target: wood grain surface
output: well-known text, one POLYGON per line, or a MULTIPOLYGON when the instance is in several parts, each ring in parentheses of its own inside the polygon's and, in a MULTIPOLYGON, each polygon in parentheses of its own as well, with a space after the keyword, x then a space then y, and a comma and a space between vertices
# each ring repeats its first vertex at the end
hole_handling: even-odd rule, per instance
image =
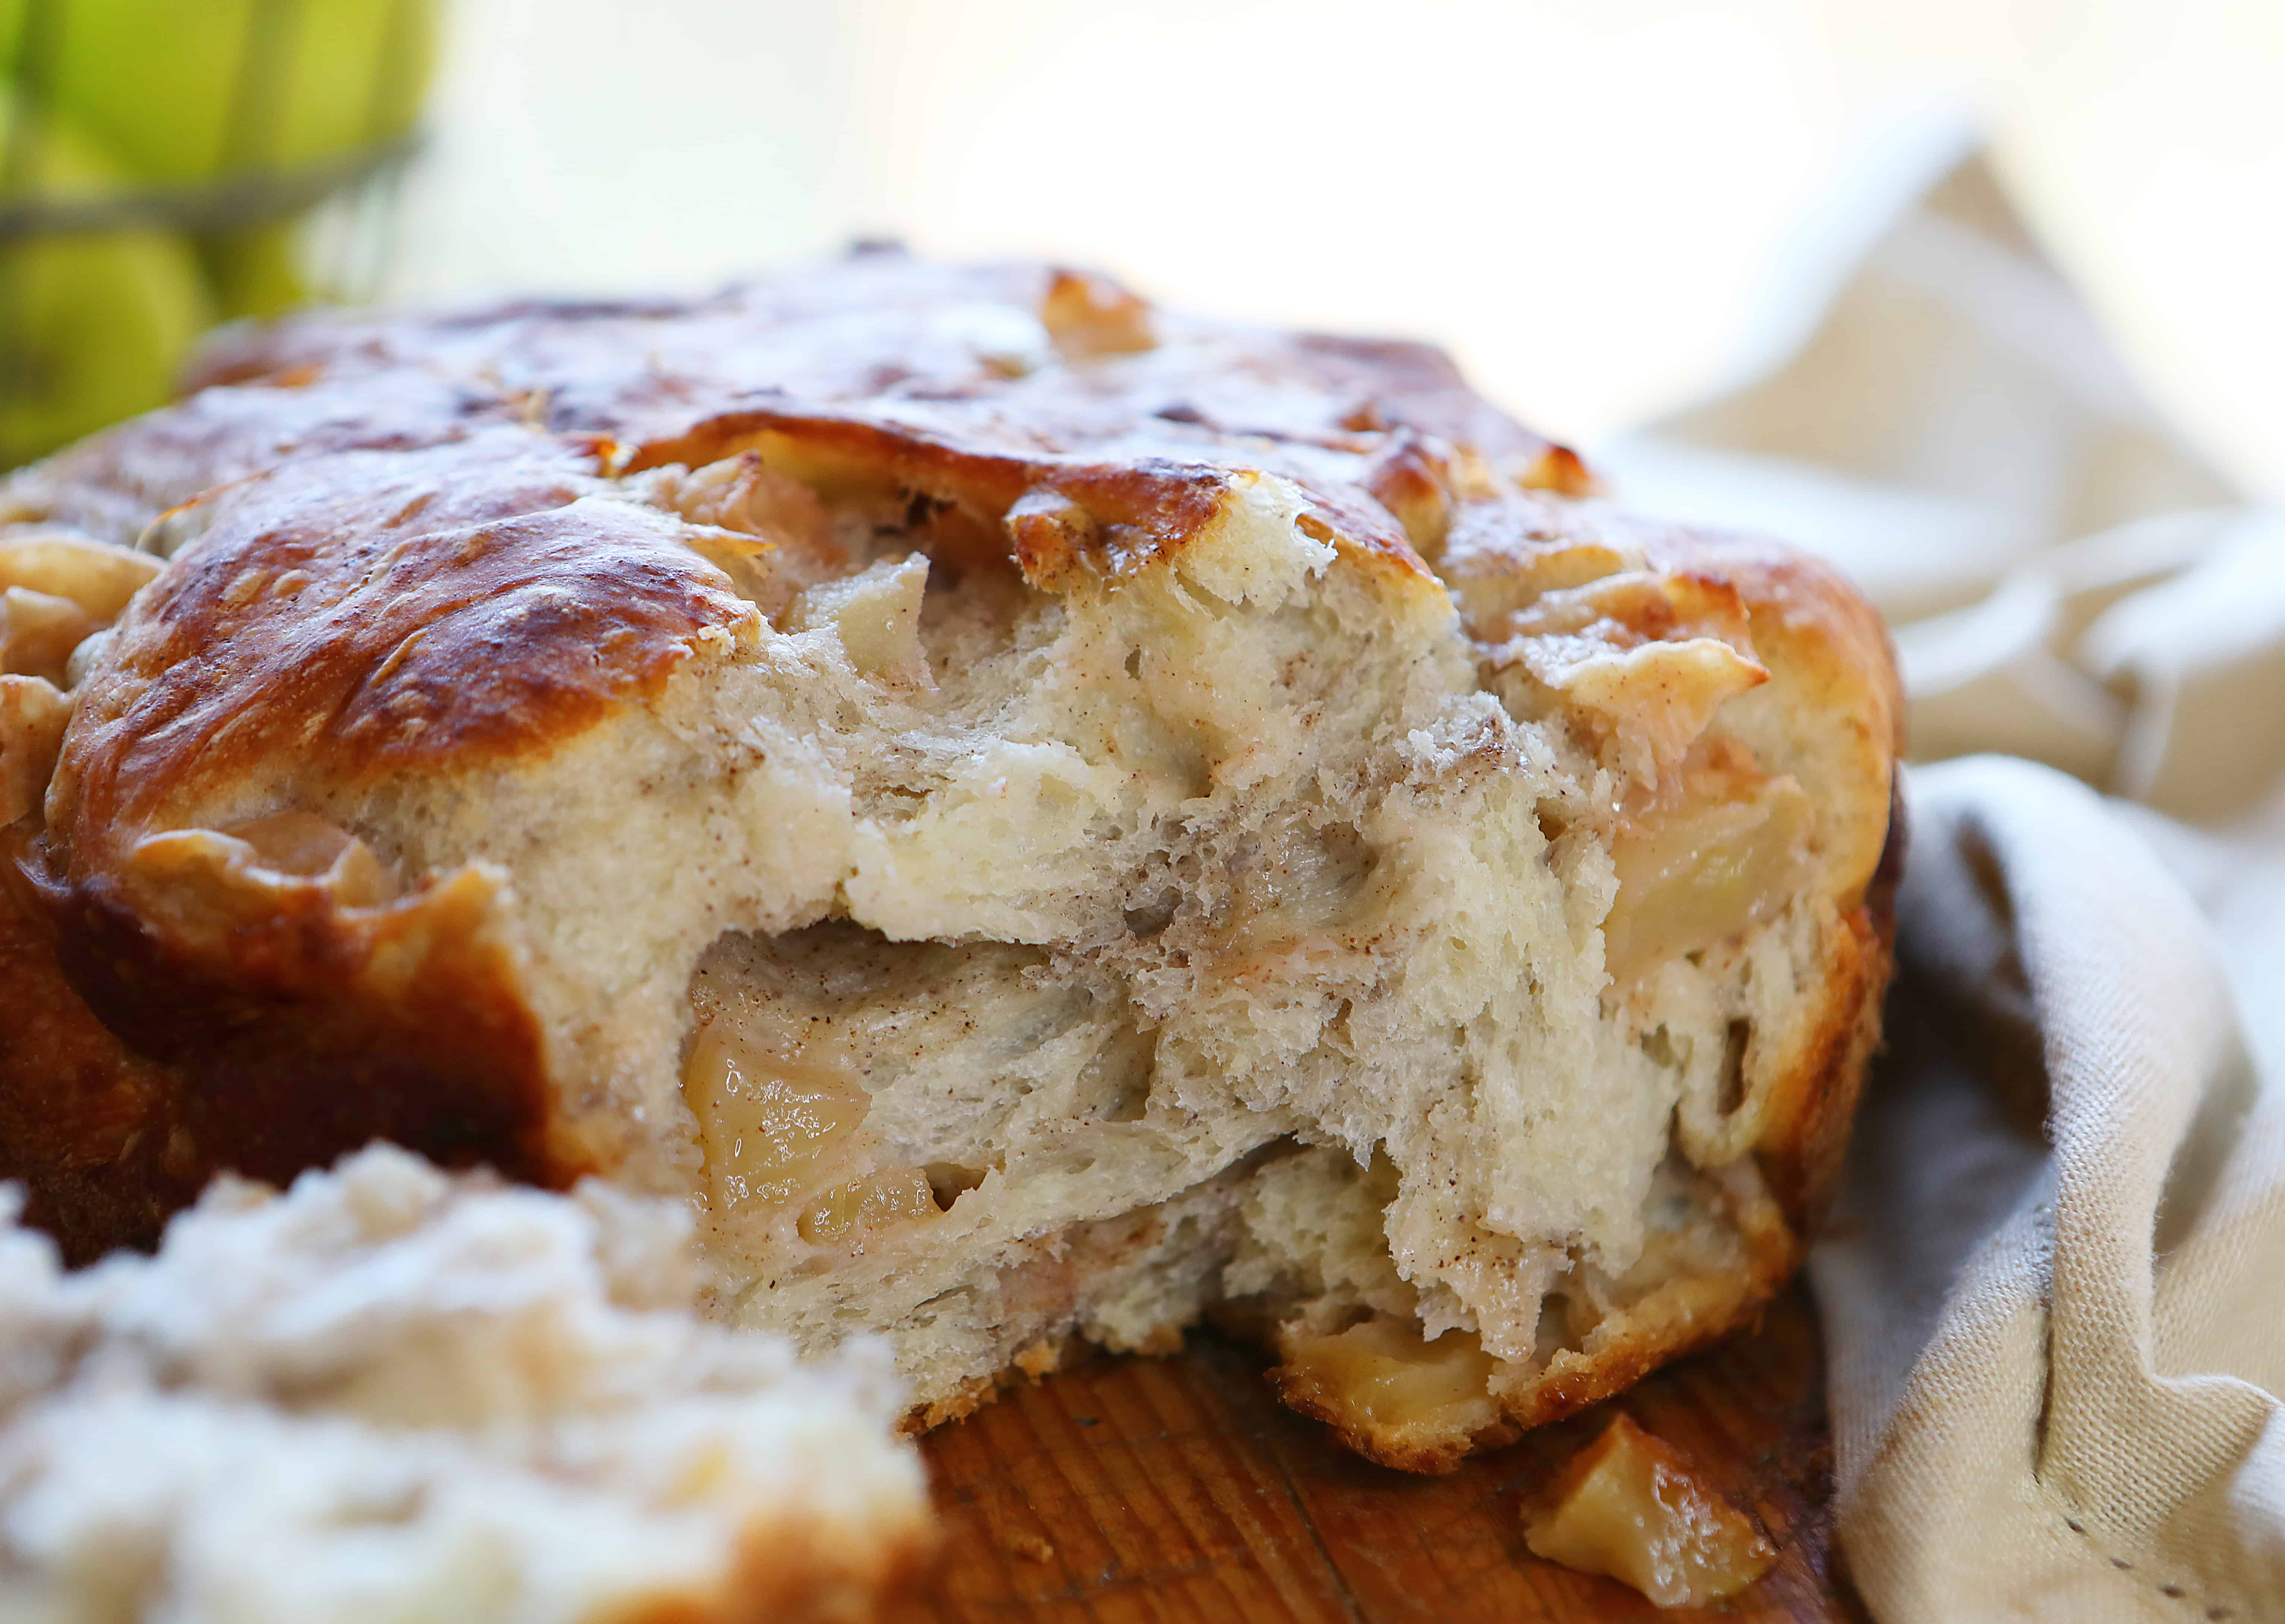
POLYGON ((1798 1289, 1769 1309, 1759 1327, 1648 1378, 1625 1396, 1438 1478, 1409 1477, 1363 1463, 1269 1399, 1258 1355, 1205 1334, 1168 1360, 1095 1360, 1016 1392, 923 1440, 947 1533, 946 1553, 928 1599, 900 1615, 899 1624, 1196 1624, 1199 1621, 1496 1624, 1574 1624, 1580 1620, 1863 1621, 1832 1560, 1822 1357, 1813 1310, 1798 1289), (1616 1581, 1579 1574, 1531 1557, 1521 1536, 1521 1506, 1618 1408, 1684 1452, 1710 1482, 1754 1515, 1782 1555, 1761 1583, 1718 1610, 1661 1612, 1616 1581))

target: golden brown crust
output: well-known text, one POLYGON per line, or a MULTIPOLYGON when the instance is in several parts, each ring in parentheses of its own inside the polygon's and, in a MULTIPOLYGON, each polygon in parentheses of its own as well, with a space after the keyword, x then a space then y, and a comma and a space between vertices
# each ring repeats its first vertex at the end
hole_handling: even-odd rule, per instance
POLYGON ((1042 265, 947 268, 880 252, 684 303, 514 305, 432 319, 326 318, 241 336, 198 371, 193 384, 349 379, 412 370, 494 383, 501 410, 522 409, 538 428, 590 446, 614 472, 703 462, 756 446, 818 484, 897 489, 957 509, 951 562, 978 545, 1006 556, 1002 519, 1027 494, 1061 492, 1092 522, 1018 558, 1035 584, 1048 584, 1070 565, 1127 566, 1190 536, 1213 516, 1221 473, 1238 467, 1286 475, 1304 486, 1320 523, 1344 547, 1425 577, 1403 527, 1370 493, 1403 448, 1425 444, 1440 462, 1464 444, 1473 456, 1526 472, 1577 464, 1477 397, 1442 354, 1425 345, 1278 333, 1163 316, 1099 278, 1042 265), (1053 349, 1029 353, 1010 317, 1040 321, 1053 349))
POLYGON ((107 657, 84 686, 51 797, 51 859, 74 883, 118 869, 137 840, 282 772, 346 789, 402 772, 446 772, 554 746, 613 709, 653 694, 711 638, 720 647, 758 624, 757 611, 681 541, 677 522, 648 508, 610 498, 575 451, 509 428, 418 451, 340 452, 306 459, 215 490, 178 509, 171 522, 196 539, 115 628, 107 657))
POLYGON ((325 379, 309 369, 282 373, 258 388, 213 387, 12 475, 0 490, 0 524, 52 523, 130 545, 162 514, 204 491, 293 460, 349 450, 404 451, 456 440, 486 425, 519 420, 512 402, 483 381, 450 379, 422 368, 325 379))
POLYGON ((221 486, 174 512, 169 525, 195 537, 194 551, 161 576, 114 632, 110 655, 83 686, 49 804, 51 827, 16 862, 45 906, 75 1000, 138 1053, 106 1109, 135 1117, 109 1169, 35 1134, 0 1146, 7 1172, 32 1181, 75 1255, 152 1238, 151 1210, 182 1201, 220 1166, 279 1181, 382 1136, 455 1166, 485 1162, 522 1178, 563 1186, 597 1159, 558 1117, 516 930, 500 903, 501 876, 467 869, 410 897, 349 907, 324 883, 257 883, 154 835, 246 820, 246 788, 296 781, 344 789, 397 773, 447 773, 554 746, 616 708, 641 701, 704 649, 751 633, 757 616, 655 511, 609 498, 578 451, 509 427, 412 449, 323 452, 221 486), (60 1164, 82 1165, 72 1189, 120 1186, 124 1209, 67 1195, 60 1164))
POLYGON ((0 1024, 0 1170, 27 1185, 27 1220, 55 1235, 69 1263, 84 1263, 117 1246, 153 1246, 167 1218, 227 1169, 281 1183, 381 1137, 411 1147, 449 1166, 490 1165, 531 1182, 565 1189, 598 1160, 563 1132, 550 1107, 540 1038, 515 962, 491 919, 492 885, 480 874, 461 876, 400 907, 342 912, 311 887, 250 921, 217 916, 212 931, 177 932, 117 901, 107 883, 44 898, 27 875, 20 829, 0 858, 0 983, 9 1019, 0 1024))
POLYGON ((1425 344, 1285 333, 1144 310, 1132 295, 1088 274, 1037 263, 950 267, 876 250, 685 302, 554 303, 523 302, 432 317, 328 315, 237 335, 192 375, 191 388, 265 379, 332 380, 417 368, 452 380, 484 380, 555 434, 606 436, 630 449, 665 443, 739 411, 786 412, 880 423, 907 436, 974 453, 1028 457, 1104 451, 1095 460, 1230 463, 1233 445, 1310 448, 1363 456, 1407 431, 1504 463, 1535 467, 1551 447, 1475 395, 1444 354, 1425 344), (1085 283, 1121 310, 1119 341, 1103 343, 1100 321, 1073 322, 1070 289, 1085 283))

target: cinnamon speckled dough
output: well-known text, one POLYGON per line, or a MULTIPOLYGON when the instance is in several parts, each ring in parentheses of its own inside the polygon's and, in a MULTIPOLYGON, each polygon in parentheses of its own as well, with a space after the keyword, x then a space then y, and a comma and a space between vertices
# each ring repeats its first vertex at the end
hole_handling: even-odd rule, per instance
POLYGON ((1632 522, 1598 498, 1577 460, 1502 417, 1425 347, 1271 333, 1162 312, 1098 277, 1032 266, 948 269, 875 253, 689 302, 309 318, 225 340, 184 403, 18 475, 0 492, 0 520, 142 547, 168 565, 73 661, 71 712, 40 807, 11 828, 20 936, 46 944, 75 1052, 133 1051, 117 1095, 83 1069, 67 1133, 11 1129, 6 1164, 76 1251, 120 1240, 212 1167, 281 1177, 375 1134, 548 1184, 593 1172, 697 1205, 726 1316, 825 1346, 862 1330, 887 1334, 926 1421, 957 1414, 1079 1338, 1152 1349, 1211 1310, 1275 1348, 1280 1391, 1377 1458, 1424 1470, 1596 1398, 1747 1315, 1794 1268, 1833 1173, 1886 979, 1896 677, 1878 620, 1824 567, 1771 545, 1632 522))

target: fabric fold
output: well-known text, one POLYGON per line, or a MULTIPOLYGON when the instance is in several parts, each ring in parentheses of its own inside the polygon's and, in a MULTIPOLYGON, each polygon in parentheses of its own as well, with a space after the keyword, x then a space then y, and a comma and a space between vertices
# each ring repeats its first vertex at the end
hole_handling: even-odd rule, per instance
POLYGON ((2285 1276, 2285 1168, 2273 1104, 2262 1099, 2220 950, 2192 898, 2127 824, 2073 780, 2021 762, 1983 757, 1914 772, 1914 851, 1899 903, 1901 984, 1891 1010, 1893 1041, 1861 1114, 1841 1210, 1810 1266, 1830 1343, 1841 1537, 1865 1599, 1881 1620, 2285 1618, 2285 1338, 2241 1334, 2285 1276))

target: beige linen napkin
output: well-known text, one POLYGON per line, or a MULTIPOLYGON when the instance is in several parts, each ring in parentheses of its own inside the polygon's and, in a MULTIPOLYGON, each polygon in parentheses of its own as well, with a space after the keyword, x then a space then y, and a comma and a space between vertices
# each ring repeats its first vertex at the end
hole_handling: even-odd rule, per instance
POLYGON ((1902 987, 1890 1055, 1865 1102, 1841 1208, 1811 1266, 1830 1345, 1842 1543, 1857 1584, 1882 1620, 2285 1619, 2285 1412, 2273 1395, 2285 1389, 2285 1100, 2261 1089, 2216 934, 2148 846, 2083 786, 2022 762, 1983 757, 1914 773, 1915 851, 1901 903, 1902 987))
POLYGON ((1901 980, 1834 1223, 1810 1263, 1828 1340, 1842 1552, 1881 1624, 1996 1620, 2285 1620, 2285 522, 2244 505, 2148 409, 2060 277, 2038 257, 1981 165, 1968 165, 1877 248, 1805 349, 1774 377, 1614 451, 1620 495, 1681 514, 1758 523, 1818 545, 1856 573, 1896 624, 1917 757, 1988 754, 1912 770, 1912 851, 1899 905, 1901 980))

